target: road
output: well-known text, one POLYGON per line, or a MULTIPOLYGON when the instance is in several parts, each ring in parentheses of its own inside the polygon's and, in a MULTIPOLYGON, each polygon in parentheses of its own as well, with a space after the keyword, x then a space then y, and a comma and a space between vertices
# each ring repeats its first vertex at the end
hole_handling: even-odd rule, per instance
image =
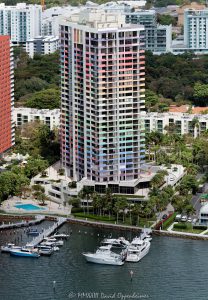
MULTIPOLYGON (((202 193, 198 193, 192 197, 192 198, 191 202, 194 207, 196 211, 196 213, 195 213, 197 216, 197 218, 201 207, 200 198, 204 193, 207 193, 205 192, 202 193)), ((205 183, 205 185, 204 190, 207 191, 208 189, 208 183, 205 183)))

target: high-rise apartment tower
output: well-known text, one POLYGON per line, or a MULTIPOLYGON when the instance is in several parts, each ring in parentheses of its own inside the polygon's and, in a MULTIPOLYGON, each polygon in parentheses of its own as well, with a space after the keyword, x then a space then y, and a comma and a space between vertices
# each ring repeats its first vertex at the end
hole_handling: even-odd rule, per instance
POLYGON ((14 131, 12 119, 13 97, 13 69, 12 52, 10 46, 10 41, 9 36, 0 36, 0 155, 11 147, 14 143, 14 131))
POLYGON ((85 182, 85 185, 94 185, 96 191, 103 191, 107 185, 115 192, 132 192, 139 181, 141 163, 144 157, 144 140, 143 121, 139 112, 144 108, 145 64, 144 50, 141 50, 141 38, 143 34, 144 27, 140 25, 125 24, 125 16, 120 13, 113 13, 98 9, 90 9, 71 16, 61 21, 61 95, 62 99, 61 116, 61 154, 62 164, 66 169, 73 180, 85 182))

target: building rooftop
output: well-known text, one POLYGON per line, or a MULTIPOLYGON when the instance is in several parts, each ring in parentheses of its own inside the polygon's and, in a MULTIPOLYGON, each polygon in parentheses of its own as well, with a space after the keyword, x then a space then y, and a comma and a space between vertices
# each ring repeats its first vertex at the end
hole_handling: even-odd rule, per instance
POLYGON ((192 107, 189 105, 184 105, 178 106, 174 105, 170 105, 169 110, 169 112, 173 112, 184 113, 190 112, 192 114, 200 114, 200 113, 208 111, 208 107, 196 107, 192 106, 192 107))
POLYGON ((206 204, 205 204, 201 207, 200 212, 201 215, 203 213, 208 214, 208 203, 206 204))
POLYGON ((115 11, 112 12, 109 10, 106 11, 104 8, 97 7, 93 8, 87 8, 80 11, 80 13, 76 13, 68 16, 63 17, 62 20, 61 24, 65 24, 69 22, 72 23, 79 25, 97 29, 109 29, 121 28, 130 29, 135 28, 143 30, 144 26, 140 25, 130 24, 126 24, 125 20, 125 16, 122 12, 118 11, 115 14, 115 11))
POLYGON ((54 110, 46 109, 38 109, 32 108, 21 107, 17 108, 14 108, 14 112, 15 111, 19 113, 23 113, 38 114, 48 114, 53 115, 60 114, 60 109, 52 109, 54 110))

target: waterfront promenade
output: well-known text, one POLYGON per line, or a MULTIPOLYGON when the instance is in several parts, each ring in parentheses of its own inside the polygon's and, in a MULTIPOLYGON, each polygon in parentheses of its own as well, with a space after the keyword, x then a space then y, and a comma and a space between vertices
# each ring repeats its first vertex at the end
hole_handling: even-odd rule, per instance
POLYGON ((43 215, 37 215, 36 217, 35 215, 35 220, 32 220, 28 221, 28 220, 20 222, 14 223, 4 224, 0 225, 0 230, 6 229, 10 229, 22 227, 26 227, 38 224, 45 220, 45 216, 43 215))

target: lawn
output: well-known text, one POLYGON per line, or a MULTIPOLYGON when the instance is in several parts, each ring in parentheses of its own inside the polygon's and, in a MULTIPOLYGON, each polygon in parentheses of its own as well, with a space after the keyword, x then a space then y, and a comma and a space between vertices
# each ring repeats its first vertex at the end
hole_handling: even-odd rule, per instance
MULTIPOLYGON (((116 218, 115 216, 111 216, 109 219, 109 216, 105 215, 106 216, 102 216, 91 214, 86 214, 82 212, 76 212, 78 213, 73 213, 74 216, 78 218, 84 219, 88 218, 86 219, 92 220, 104 222, 109 222, 115 224, 116 220, 116 218)), ((131 222, 130 223, 130 218, 128 217, 125 218, 124 222, 122 222, 122 218, 123 217, 119 216, 118 225, 127 225, 132 226, 132 225, 140 227, 149 227, 156 221, 156 217, 155 216, 151 218, 148 219, 140 217, 139 219, 139 223, 136 225, 131 222)))
POLYGON ((203 229, 193 229, 193 225, 191 223, 178 223, 179 225, 181 224, 182 227, 183 225, 187 227, 185 228, 173 228, 172 231, 183 232, 189 233, 193 233, 198 234, 204 231, 203 229))

